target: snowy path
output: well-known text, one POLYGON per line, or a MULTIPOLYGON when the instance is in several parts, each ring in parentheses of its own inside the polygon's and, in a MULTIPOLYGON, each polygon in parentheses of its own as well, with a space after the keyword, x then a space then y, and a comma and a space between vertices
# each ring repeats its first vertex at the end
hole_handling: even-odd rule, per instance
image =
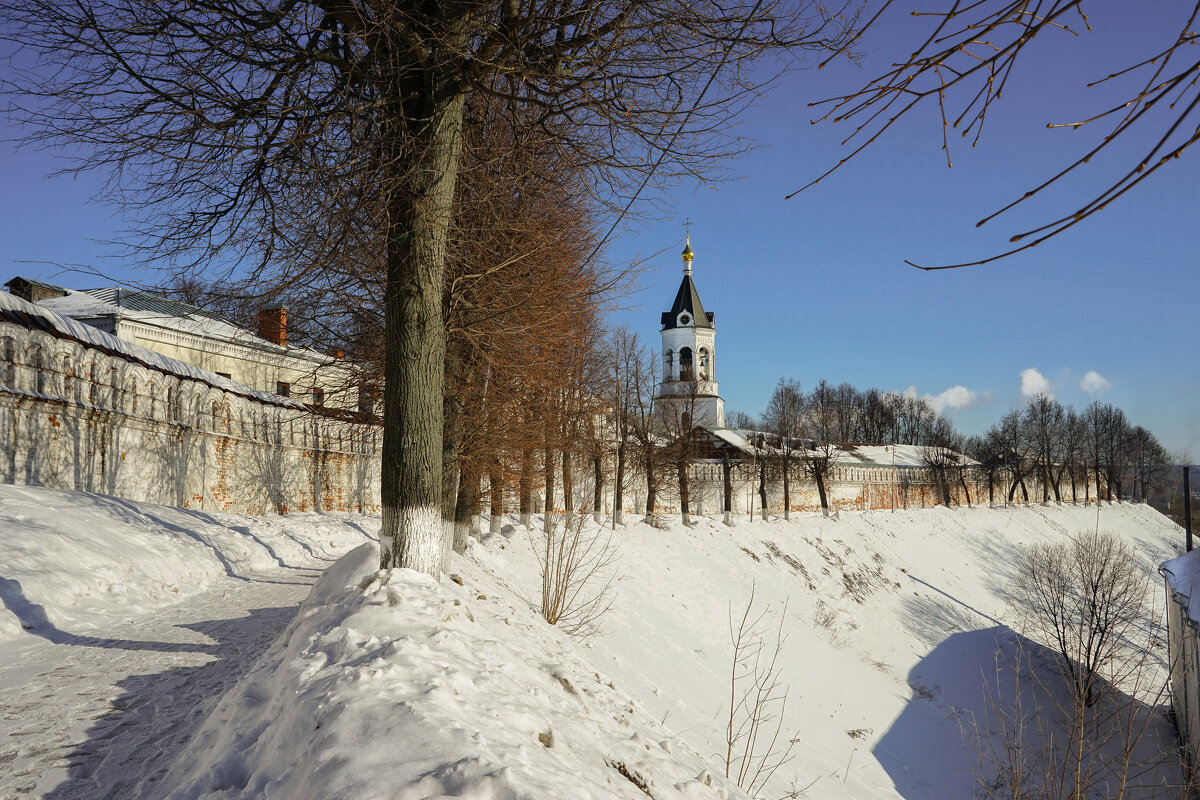
POLYGON ((291 568, 223 580, 205 591, 151 615, 80 636, 45 625, 20 643, 5 642, 0 654, 0 799, 41 798, 156 798, 155 783, 211 706, 249 667, 291 620, 319 570, 291 568))

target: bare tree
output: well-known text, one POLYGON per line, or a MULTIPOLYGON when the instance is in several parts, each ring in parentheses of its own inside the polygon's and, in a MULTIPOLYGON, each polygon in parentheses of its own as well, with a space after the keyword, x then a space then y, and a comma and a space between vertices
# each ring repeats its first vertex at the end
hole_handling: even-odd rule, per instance
POLYGON ((610 368, 608 396, 612 412, 612 428, 615 441, 616 461, 613 489, 613 525, 623 524, 624 496, 629 451, 635 435, 639 387, 652 382, 645 377, 646 364, 645 351, 636 334, 622 326, 611 331, 608 342, 608 362, 610 368))
POLYGON ((804 397, 798 381, 782 377, 777 384, 768 403, 763 420, 767 429, 778 437, 778 455, 782 473, 782 480, 784 511, 785 520, 790 518, 791 497, 790 492, 790 476, 793 464, 797 459, 797 452, 804 453, 806 448, 800 439, 803 435, 804 397))
POLYGON ((773 643, 766 641, 762 629, 770 613, 770 607, 761 612, 755 609, 755 592, 752 586, 750 597, 736 626, 731 607, 729 622, 732 647, 729 706, 726 728, 725 776, 732 779, 750 796, 757 797, 778 769, 791 761, 796 739, 785 734, 782 726, 788 691, 781 679, 779 661, 785 641, 783 626, 787 606, 780 613, 773 643))
POLYGON ((675 468, 682 521, 684 525, 690 525, 691 488, 689 472, 693 457, 696 426, 694 421, 699 397, 699 382, 687 380, 682 387, 682 393, 659 397, 656 402, 656 406, 660 429, 666 436, 666 449, 675 468))
POLYGON ((965 452, 979 463, 979 469, 987 481, 988 487, 988 506, 995 505, 995 488, 1004 465, 1003 450, 997 438, 989 433, 983 435, 970 437, 965 443, 965 452))
MULTIPOLYGON (((800 191, 820 181, 881 137, 894 124, 916 107, 935 103, 943 121, 942 148, 950 164, 949 129, 956 129, 974 145, 979 143, 988 114, 1001 97, 1015 67, 1034 42, 1062 42, 1061 36, 1085 35, 1091 28, 1081 0, 1017 0, 1013 2, 944 0, 941 10, 923 9, 912 14, 927 22, 926 32, 914 43, 901 43, 902 53, 886 70, 852 92, 818 104, 832 106, 823 118, 854 123, 852 152, 800 191)), ((1048 120, 1049 126, 1073 130, 1092 125, 1105 127, 1074 161, 1026 193, 980 221, 982 225, 1059 182, 1117 142, 1138 141, 1141 153, 1103 189, 1069 213, 1011 238, 1018 245, 1003 253, 971 262, 922 269, 946 269, 983 264, 1029 249, 1091 217, 1182 154, 1200 138, 1200 63, 1190 55, 1200 14, 1200 3, 1179 5, 1177 34, 1162 41, 1160 46, 1131 57, 1127 67, 1098 77, 1089 86, 1127 81, 1119 100, 1082 119, 1048 120), (1170 109, 1164 117, 1156 113, 1163 108, 1170 109)), ((859 36, 882 22, 891 8, 899 14, 901 3, 885 0, 860 31, 859 36)))
POLYGON ((649 182, 714 173, 722 157, 741 145, 721 137, 729 120, 755 96, 762 55, 841 46, 848 21, 829 17, 818 2, 785 8, 758 3, 719 7, 586 0, 548 7, 513 2, 398 3, 387 0, 307 0, 283 4, 258 0, 181 4, 133 0, 63 3, 52 0, 2 0, 3 39, 38 52, 38 69, 18 72, 4 85, 28 99, 18 113, 32 128, 34 141, 87 146, 78 167, 105 169, 112 178, 106 193, 132 211, 142 237, 131 242, 146 256, 180 265, 231 264, 245 282, 271 273, 273 285, 289 285, 357 257, 383 266, 385 327, 381 563, 439 574, 449 551, 442 525, 443 368, 446 340, 442 287, 470 94, 491 95, 507 109, 522 145, 587 170, 592 179, 582 186, 617 208, 629 206, 649 182))
POLYGON ((1123 410, 1111 404, 1095 401, 1082 412, 1088 438, 1087 446, 1095 476, 1098 502, 1102 481, 1104 488, 1104 500, 1113 501, 1114 488, 1118 502, 1122 496, 1122 487, 1130 453, 1129 440, 1131 428, 1123 410))
POLYGON ((536 547, 542 578, 541 614, 549 624, 558 626, 570 635, 586 637, 595 633, 598 620, 611 606, 613 598, 613 566, 617 557, 617 548, 610 535, 598 526, 588 530, 582 515, 574 515, 555 522, 543 534, 545 539, 536 547))
POLYGON ((1033 463, 1042 487, 1042 501, 1048 503, 1052 487, 1055 501, 1061 501, 1057 466, 1064 461, 1063 438, 1067 432, 1065 411, 1058 401, 1044 394, 1038 394, 1028 400, 1022 419, 1030 445, 1033 463))
POLYGON ((630 431, 635 442, 646 488, 644 518, 645 524, 654 524, 659 485, 662 476, 664 455, 664 438, 660 425, 660 418, 655 400, 658 388, 656 366, 661 360, 651 355, 644 367, 632 370, 629 374, 632 383, 629 396, 633 404, 630 410, 630 431))
POLYGON ((1090 706, 1103 671, 1117 662, 1131 631, 1143 616, 1148 576, 1130 549, 1117 535, 1109 532, 1090 532, 1075 535, 1066 543, 1035 545, 1022 554, 1017 563, 1018 579, 1013 588, 1014 605, 1031 637, 1044 642, 1061 656, 1059 666, 1074 695, 1090 706))
POLYGON ((807 427, 814 441, 808 445, 808 451, 804 457, 804 465, 808 475, 817 487, 823 515, 828 516, 830 507, 828 498, 827 483, 843 452, 832 438, 836 430, 837 410, 837 399, 831 387, 822 379, 806 398, 805 417, 807 427))
POLYGON ((963 491, 966 502, 970 505, 970 494, 966 479, 966 466, 962 452, 965 448, 965 440, 955 432, 948 420, 938 417, 930 433, 928 442, 921 449, 923 457, 938 484, 943 504, 948 508, 952 502, 950 487, 952 482, 957 483, 963 491))
POLYGON ((1133 485, 1132 490, 1133 499, 1145 502, 1153 488, 1167 472, 1167 467, 1172 461, 1171 457, 1152 432, 1140 425, 1132 428, 1128 437, 1129 455, 1129 469, 1133 485))
POLYGON ((1009 486, 1007 493, 1007 502, 1013 502, 1018 488, 1022 490, 1022 497, 1025 502, 1029 502, 1029 494, 1026 479, 1032 471, 1034 462, 1032 457, 1030 440, 1022 423, 1022 417, 1018 409, 1011 409, 1002 416, 1000 421, 988 430, 987 436, 992 439, 1000 450, 1004 466, 1008 474, 1009 486))

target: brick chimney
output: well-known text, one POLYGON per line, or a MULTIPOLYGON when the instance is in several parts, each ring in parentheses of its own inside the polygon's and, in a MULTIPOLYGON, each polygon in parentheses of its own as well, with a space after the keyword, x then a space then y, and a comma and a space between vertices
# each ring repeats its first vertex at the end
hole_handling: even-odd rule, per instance
POLYGON ((261 308, 258 312, 258 336, 274 344, 282 346, 287 346, 287 307, 281 304, 261 308))

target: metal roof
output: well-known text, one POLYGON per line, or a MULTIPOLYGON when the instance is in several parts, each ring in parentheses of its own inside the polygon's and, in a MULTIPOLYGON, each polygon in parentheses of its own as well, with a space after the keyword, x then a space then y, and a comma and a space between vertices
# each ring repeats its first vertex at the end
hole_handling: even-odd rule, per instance
POLYGON ((661 315, 662 330, 679 327, 677 323, 678 317, 681 312, 686 311, 690 314, 696 327, 714 328, 715 315, 709 312, 705 312, 690 274, 685 274, 671 309, 661 315))
POLYGON ((105 288, 83 290, 85 293, 99 300, 126 309, 147 312, 169 317, 178 317, 199 316, 226 322, 231 322, 221 315, 211 311, 149 292, 122 287, 103 287, 105 288))

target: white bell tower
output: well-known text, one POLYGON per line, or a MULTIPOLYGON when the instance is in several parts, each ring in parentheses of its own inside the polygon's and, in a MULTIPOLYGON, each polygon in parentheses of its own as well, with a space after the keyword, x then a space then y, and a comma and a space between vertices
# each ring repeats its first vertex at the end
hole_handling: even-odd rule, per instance
POLYGON ((725 427, 724 402, 719 395, 716 377, 715 314, 704 310, 692 278, 693 253, 688 234, 682 255, 684 276, 670 311, 664 312, 661 317, 662 357, 662 379, 658 400, 663 404, 675 407, 676 413, 689 413, 694 424, 712 427, 725 427))

